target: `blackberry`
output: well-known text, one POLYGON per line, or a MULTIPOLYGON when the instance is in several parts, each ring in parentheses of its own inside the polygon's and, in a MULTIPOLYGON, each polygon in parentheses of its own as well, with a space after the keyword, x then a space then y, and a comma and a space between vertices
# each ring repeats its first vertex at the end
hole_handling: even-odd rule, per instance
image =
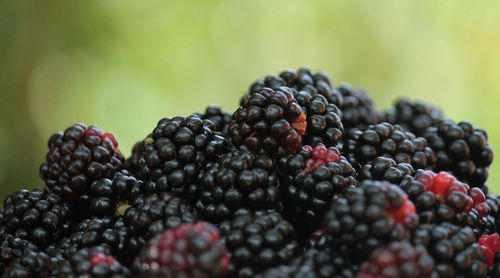
POLYGON ((41 248, 59 239, 69 231, 71 218, 71 209, 69 204, 64 202, 58 195, 51 193, 45 188, 41 189, 34 189, 33 191, 21 190, 13 193, 4 200, 3 220, 5 227, 5 233, 21 239, 29 241, 41 248))
POLYGON ((289 69, 282 72, 278 76, 274 75, 270 75, 256 81, 250 86, 250 93, 257 91, 266 87, 275 90, 283 86, 291 87, 298 91, 302 91, 306 92, 312 96, 321 95, 325 97, 329 103, 333 104, 338 107, 341 107, 343 100, 341 93, 333 87, 332 81, 329 75, 324 72, 319 71, 314 73, 308 67, 302 67, 296 71, 289 69))
POLYGON ((91 248, 84 248, 72 254, 60 262, 50 277, 107 277, 120 278, 131 277, 131 271, 112 256, 108 254, 106 249, 101 247, 93 247, 91 248))
POLYGON ((2 240, 0 243, 0 273, 4 273, 7 266, 11 264, 11 262, 18 259, 29 252, 38 252, 39 248, 31 242, 14 236, 10 234, 1 234, 2 240))
POLYGON ((220 238, 218 231, 214 226, 204 222, 183 224, 175 228, 164 231, 153 238, 141 252, 134 265, 140 277, 161 277, 166 278, 173 277, 200 277, 215 278, 224 277, 228 271, 229 260, 226 249, 220 238))
POLYGON ((145 187, 143 181, 137 179, 126 170, 122 170, 115 173, 111 179, 106 178, 95 181, 92 183, 88 191, 88 206, 84 207, 88 210, 86 215, 101 216, 114 216, 120 204, 126 204, 130 202, 138 195, 144 193, 145 187))
POLYGON ((289 263, 299 253, 299 246, 295 238, 295 232, 293 227, 290 223, 283 219, 279 213, 275 212, 258 212, 254 213, 243 214, 230 221, 225 221, 219 225, 220 231, 230 256, 229 277, 252 277, 267 268, 289 263))
POLYGON ((491 233, 496 230, 495 223, 495 219, 489 215, 489 207, 485 200, 485 194, 478 188, 469 188, 469 186, 459 181, 451 175, 445 172, 441 172, 437 174, 431 171, 419 171, 414 178, 408 177, 401 183, 401 188, 407 192, 410 198, 415 204, 421 223, 432 223, 449 222, 458 225, 472 227, 477 234, 491 233))
POLYGON ((46 252, 52 256, 59 256, 68 257, 72 254, 84 248, 89 248, 99 246, 106 247, 110 254, 114 255, 123 262, 127 262, 131 260, 130 258, 135 256, 140 247, 135 246, 130 233, 128 225, 125 224, 123 216, 117 216, 110 218, 99 218, 95 217, 83 220, 74 227, 72 233, 55 244, 46 248, 46 252))
POLYGON ((332 85, 330 77, 326 73, 320 72, 314 74, 307 68, 301 68, 296 72, 292 70, 287 70, 281 73, 279 77, 272 75, 257 81, 250 87, 250 93, 246 95, 243 99, 251 94, 260 90, 266 87, 276 90, 283 86, 294 88, 293 94, 306 116, 307 120, 307 126, 305 134, 303 136, 303 143, 312 146, 322 143, 328 146, 337 146, 343 131, 343 126, 341 121, 342 113, 339 108, 342 103, 342 95, 336 89, 332 89, 332 85))
POLYGON ((442 112, 436 107, 422 101, 415 101, 413 102, 406 98, 402 98, 396 102, 393 108, 386 112, 385 117, 386 121, 395 124, 402 126, 405 131, 411 132, 417 136, 421 136, 428 127, 435 126, 444 119, 442 112))
POLYGON ((232 114, 227 112, 223 111, 221 107, 217 105, 209 105, 203 113, 197 113, 196 115, 200 117, 201 119, 206 120, 204 119, 209 120, 213 122, 215 126, 214 132, 215 131, 227 136, 228 133, 228 128, 230 121, 231 123, 232 114))
POLYGON ((232 116, 232 120, 229 126, 229 135, 233 144, 237 146, 245 145, 249 149, 255 151, 265 150, 269 154, 275 154, 282 155, 295 152, 301 146, 302 138, 306 130, 306 117, 293 95, 294 89, 286 87, 281 87, 275 91, 269 88, 264 88, 258 91, 254 92, 242 101, 242 105, 236 110, 232 116))
POLYGON ((364 130, 356 129, 353 133, 351 138, 344 141, 344 150, 349 161, 356 169, 360 169, 364 166, 373 162, 368 172, 371 172, 375 178, 379 174, 384 174, 383 171, 379 171, 380 168, 384 169, 391 168, 384 164, 395 164, 391 161, 387 160, 379 160, 380 164, 373 161, 377 158, 383 157, 394 160, 398 164, 404 163, 411 165, 414 170, 421 169, 433 169, 436 162, 436 155, 431 148, 427 147, 427 141, 421 137, 415 137, 415 135, 409 132, 405 132, 399 125, 393 125, 385 122, 375 125, 371 125, 364 130))
POLYGON ((186 118, 182 117, 166 118, 160 120, 153 133, 143 140, 143 148, 138 158, 137 172, 138 178, 145 181, 145 190, 150 193, 159 193, 165 191, 170 192, 177 196, 186 198, 190 200, 196 199, 198 189, 195 184, 195 180, 199 171, 208 161, 216 159, 220 154, 229 151, 229 142, 223 137, 214 132, 214 124, 208 120, 203 120, 196 116, 190 116, 186 118))
POLYGON ((44 180, 47 187, 53 192, 59 195, 64 199, 74 201, 79 200, 82 195, 85 196, 90 185, 93 181, 103 178, 111 178, 114 173, 121 167, 124 161, 124 157, 118 149, 118 144, 116 139, 113 134, 104 132, 96 126, 92 126, 88 127, 83 124, 77 124, 70 127, 63 132, 59 132, 52 135, 48 142, 49 150, 46 156, 46 161, 40 166, 40 177, 44 180))
POLYGON ((128 227, 125 239, 126 247, 130 254, 137 254, 147 242, 150 239, 163 230, 174 228, 183 223, 191 223, 197 221, 197 216, 196 211, 183 200, 167 192, 163 192, 159 194, 152 194, 141 197, 136 200, 134 205, 126 210, 123 219, 125 227, 128 227))
POLYGON ((475 128, 471 122, 464 121, 457 124, 451 120, 444 120, 435 126, 430 127, 425 131, 423 135, 427 140, 430 146, 435 152, 437 156, 437 160, 436 171, 449 171, 458 179, 474 187, 479 187, 486 191, 485 183, 489 175, 489 167, 493 160, 493 151, 488 141, 488 136, 485 130, 475 128))
POLYGON ((43 252, 28 251, 21 256, 13 260, 6 268, 2 273, 2 277, 9 278, 19 278, 23 277, 27 278, 40 277, 49 277, 59 261, 56 259, 51 257, 43 252))
POLYGON ((234 218, 235 212, 241 209, 257 210, 268 209, 272 209, 281 210, 282 206, 279 188, 279 183, 276 173, 276 164, 275 160, 266 154, 257 154, 247 150, 244 148, 240 148, 222 156, 217 162, 208 164, 206 168, 201 171, 199 178, 200 196, 196 203, 196 207, 201 219, 217 223, 224 220, 234 218))
POLYGON ((280 178, 280 188, 283 196, 284 210, 285 215, 297 227, 301 227, 298 231, 301 237, 309 234, 318 227, 323 217, 324 212, 328 209, 331 201, 336 194, 342 194, 350 187, 357 186, 356 172, 345 157, 341 156, 339 150, 333 147, 327 148, 321 144, 315 147, 307 146, 302 147, 299 152, 284 157, 280 160, 278 173, 280 178))
POLYGON ((367 261, 363 262, 356 276, 357 278, 380 277, 394 278, 401 277, 412 277, 416 278, 433 277, 438 277, 436 272, 434 270, 434 262, 432 258, 428 253, 425 247, 421 246, 414 246, 407 241, 395 241, 386 246, 379 248, 372 253, 367 261))
POLYGON ((487 269, 485 257, 476 241, 476 237, 474 231, 469 227, 461 227, 445 222, 438 224, 422 224, 417 227, 413 233, 412 240, 413 244, 425 246, 435 263, 435 269, 439 276, 443 278, 452 277, 485 277, 487 273, 487 269))
POLYGON ((328 248, 354 264, 358 264, 366 260, 373 251, 379 247, 394 240, 400 240, 409 238, 409 231, 415 227, 418 223, 414 205, 400 188, 387 182, 363 181, 359 187, 347 189, 343 197, 339 197, 333 200, 332 204, 324 219, 325 230, 324 234, 317 243, 317 248, 328 248))
POLYGON ((268 269, 255 276, 257 278, 332 278, 349 278, 354 277, 357 272, 358 266, 356 265, 352 265, 348 262, 340 254, 334 254, 328 250, 309 249, 303 253, 289 265, 281 265, 277 267, 268 269))
POLYGON ((347 139, 351 137, 354 130, 358 129, 363 130, 367 128, 368 126, 377 124, 383 121, 383 116, 381 112, 377 111, 369 94, 364 89, 355 88, 351 85, 347 83, 342 83, 337 89, 341 94, 343 98, 343 104, 339 107, 342 111, 342 121, 344 128, 344 138, 347 139))

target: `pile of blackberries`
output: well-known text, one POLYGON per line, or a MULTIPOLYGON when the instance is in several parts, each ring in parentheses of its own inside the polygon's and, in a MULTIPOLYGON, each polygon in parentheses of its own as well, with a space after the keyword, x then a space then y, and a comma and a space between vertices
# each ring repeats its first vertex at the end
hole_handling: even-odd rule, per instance
POLYGON ((149 135, 135 145, 129 158, 123 157, 115 136, 96 127, 76 124, 49 137, 47 157, 40 167, 40 176, 46 186, 31 191, 20 190, 6 197, 0 212, 0 267, 1 277, 265 277, 359 277, 500 277, 500 198, 489 191, 487 181, 493 154, 486 132, 469 122, 456 122, 446 118, 438 108, 420 101, 400 100, 388 111, 377 111, 367 91, 345 84, 335 86, 328 74, 304 68, 289 70, 254 81, 241 99, 239 108, 231 115, 215 105, 198 114, 161 119, 149 135))

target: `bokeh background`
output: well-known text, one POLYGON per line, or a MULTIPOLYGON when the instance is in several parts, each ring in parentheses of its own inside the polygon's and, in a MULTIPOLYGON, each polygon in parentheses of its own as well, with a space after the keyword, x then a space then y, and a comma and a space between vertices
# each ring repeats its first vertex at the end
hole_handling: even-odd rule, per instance
MULTIPOLYGON (((305 0, 300 1, 244 0, 178 1, 133 1, 104 0, 100 1, 0 1, 0 199, 15 189, 44 186, 38 177, 38 169, 47 150, 46 142, 51 134, 77 122, 97 125, 119 137, 121 151, 128 155, 133 144, 148 134, 162 117, 188 114, 203 110, 208 104, 217 103, 227 110, 234 110, 240 97, 252 81, 267 74, 304 65, 328 72, 336 83, 343 81, 369 89, 379 109, 386 109, 400 95, 426 100, 442 107, 446 115, 458 121, 466 119, 487 130, 494 149, 500 150, 500 130, 497 126, 500 113, 500 1, 433 0, 395 1, 305 0)), ((500 164, 496 160, 491 170, 490 186, 500 193, 500 164)))

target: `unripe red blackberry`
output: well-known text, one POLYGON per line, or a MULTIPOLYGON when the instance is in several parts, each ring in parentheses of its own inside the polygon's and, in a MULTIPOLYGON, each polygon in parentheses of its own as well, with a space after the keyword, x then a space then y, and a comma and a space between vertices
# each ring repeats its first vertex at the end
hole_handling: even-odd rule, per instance
POLYGON ((122 165, 124 158, 118 148, 118 143, 114 135, 110 133, 104 133, 102 130, 95 126, 88 127, 83 124, 77 124, 70 127, 63 132, 59 132, 52 135, 48 142, 49 151, 46 156, 46 160, 40 167, 40 177, 44 180, 47 187, 54 193, 59 195, 64 199, 74 201, 87 198, 86 194, 92 182, 102 178, 110 178, 122 165))
POLYGON ((212 278, 224 278, 228 270, 229 260, 226 249, 220 238, 217 229, 213 226, 204 222, 183 224, 175 228, 163 231, 152 239, 144 248, 134 264, 139 277, 153 277, 172 278, 176 277, 193 278, 201 277, 212 278))
POLYGON ((401 183, 401 188, 407 192, 410 198, 415 204, 421 223, 435 223, 448 222, 463 226, 470 226, 479 234, 494 232, 496 230, 494 218, 489 215, 489 206, 485 201, 485 194, 478 188, 471 188, 466 184, 459 181, 453 176, 445 172, 435 173, 431 171, 419 171, 414 178, 408 177, 401 183))
POLYGON ((263 150, 270 154, 275 154, 282 155, 295 152, 301 145, 302 141, 302 137, 305 133, 307 124, 305 115, 293 96, 293 89, 286 87, 282 87, 276 90, 265 88, 251 94, 243 100, 241 105, 232 116, 232 120, 229 126, 229 135, 233 144, 237 146, 245 145, 249 149, 253 151, 258 151, 263 150))

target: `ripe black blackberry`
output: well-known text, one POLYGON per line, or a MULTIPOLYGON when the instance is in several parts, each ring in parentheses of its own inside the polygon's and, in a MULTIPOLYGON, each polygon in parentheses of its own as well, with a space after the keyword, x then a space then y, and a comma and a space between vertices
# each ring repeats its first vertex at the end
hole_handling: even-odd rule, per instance
POLYGON ((331 206, 324 219, 325 231, 323 235, 316 244, 318 249, 329 248, 334 252, 341 255, 345 260, 358 264, 368 258, 372 251, 385 244, 394 240, 409 238, 409 231, 418 224, 418 219, 415 213, 415 208, 412 202, 408 200, 407 195, 397 186, 386 182, 368 181, 363 181, 359 187, 347 189, 343 197, 339 197, 333 200, 331 206))
POLYGON ((50 277, 83 277, 124 278, 133 276, 127 266, 123 265, 117 260, 109 254, 107 249, 99 246, 98 247, 84 248, 70 255, 65 259, 60 261, 50 277))
POLYGON ((334 147, 327 148, 321 144, 315 147, 307 146, 302 147, 296 154, 292 154, 281 158, 278 171, 282 196, 285 217, 291 221, 297 229, 300 238, 305 238, 313 231, 318 228, 325 212, 336 194, 342 194, 350 187, 357 186, 356 172, 346 158, 340 155, 340 152, 334 147))
POLYGON ((380 277, 395 278, 401 277, 416 278, 437 278, 438 276, 435 270, 434 261, 427 251, 426 248, 420 245, 415 246, 406 240, 404 241, 395 241, 374 251, 370 256, 370 258, 361 265, 358 273, 356 274, 356 278, 380 277))
POLYGON ((208 164, 201 172, 198 180, 200 189, 200 196, 196 203, 196 208, 202 220, 206 220, 214 223, 233 218, 236 212, 240 209, 258 210, 269 209, 281 210, 282 206, 279 188, 279 183, 276 173, 276 164, 275 160, 266 154, 257 154, 247 150, 244 148, 240 148, 222 156, 217 162, 208 164))
POLYGON ((334 254, 329 250, 308 249, 304 252, 289 265, 281 265, 277 267, 267 269, 254 277, 259 278, 336 278, 351 278, 357 273, 358 265, 352 265, 344 259, 342 255, 334 254))
POLYGON ((434 260, 435 265, 435 269, 439 276, 444 278, 451 277, 486 277, 487 269, 485 257, 476 241, 477 239, 473 230, 469 227, 465 227, 461 228, 446 222, 436 224, 422 224, 417 227, 413 233, 412 238, 412 243, 425 246, 434 260))
POLYGON ((215 128, 213 123, 208 120, 203 120, 196 116, 190 116, 186 118, 184 117, 165 118, 161 120, 153 131, 143 142, 142 152, 139 154, 137 164, 137 177, 145 181, 145 188, 147 192, 154 193, 159 193, 165 191, 170 192, 177 196, 186 198, 191 201, 197 197, 198 189, 195 183, 195 179, 199 171, 208 161, 213 160, 223 153, 229 151, 229 143, 226 138, 215 133, 215 128))
POLYGON ((134 254, 128 258, 134 258, 147 242, 151 238, 161 231, 175 227, 183 223, 191 223, 197 221, 198 218, 195 210, 183 200, 167 192, 163 192, 159 194, 142 195, 134 201, 134 205, 126 210, 123 219, 127 234, 124 239, 126 243, 124 247, 128 250, 128 254, 134 254))
MULTIPOLYGON (((436 155, 430 147, 428 147, 425 139, 421 137, 415 137, 415 135, 409 132, 405 132, 399 125, 393 125, 385 122, 375 125, 371 125, 364 131, 357 129, 353 132, 352 137, 344 141, 344 151, 350 163, 357 169, 361 169, 366 165, 371 165, 364 171, 371 173, 373 178, 380 178, 381 175, 386 175, 385 170, 392 167, 401 168, 396 166, 399 164, 409 164, 412 166, 402 165, 410 170, 425 169, 433 169, 437 159, 436 155), (375 159, 382 157, 394 160, 379 159, 375 164, 375 159)), ((391 173, 389 175, 395 175, 400 173, 391 173)))
POLYGON ((257 81, 250 87, 250 92, 242 100, 241 102, 251 94, 260 90, 266 87, 276 90, 283 86, 294 88, 293 94, 306 116, 307 120, 307 126, 305 134, 303 136, 303 144, 314 146, 320 143, 330 146, 337 146, 343 131, 343 126, 341 121, 342 113, 339 108, 343 102, 341 93, 332 87, 331 79, 327 74, 322 72, 312 73, 310 69, 304 67, 297 71, 291 70, 284 71, 278 76, 271 75, 257 81))
POLYGON ((47 187, 53 192, 61 196, 63 199, 75 201, 80 199, 80 196, 85 194, 93 181, 103 178, 111 178, 114 173, 123 165, 124 158, 118 148, 118 143, 113 134, 104 132, 96 126, 92 126, 88 127, 83 124, 77 124, 70 127, 63 132, 59 132, 52 135, 48 142, 49 151, 46 156, 46 161, 40 166, 40 177, 44 180, 47 187))
POLYGON ((215 126, 215 127, 214 131, 218 132, 224 135, 228 135, 228 128, 230 121, 231 123, 232 114, 228 112, 223 111, 221 107, 217 105, 209 105, 204 112, 195 114, 204 120, 209 120, 213 122, 215 126))
POLYGON ((244 98, 240 107, 236 110, 232 116, 232 120, 229 126, 229 135, 233 144, 237 146, 245 145, 249 149, 253 151, 259 151, 263 150, 272 155, 282 155, 295 152, 301 146, 302 138, 306 130, 306 117, 293 95, 295 90, 287 87, 281 87, 276 90, 268 88, 264 88, 252 93, 248 97, 244 98))
POLYGON ((31 242, 40 248, 42 248, 56 241, 68 233, 70 226, 71 217, 72 217, 70 205, 62 200, 59 195, 50 192, 45 188, 41 189, 35 189, 32 191, 23 190, 17 191, 8 196, 4 201, 3 220, 5 227, 5 233, 21 239, 26 240, 31 242))
POLYGON ((351 137, 354 130, 358 129, 362 130, 366 129, 370 125, 374 125, 382 122, 383 116, 381 112, 377 111, 369 94, 364 89, 355 88, 351 85, 347 83, 342 83, 337 89, 341 94, 343 98, 343 104, 339 107, 342 111, 342 121, 344 128, 344 138, 346 139, 351 137))
POLYGON ((172 278, 176 277, 191 278, 203 277, 210 278, 220 278, 225 277, 229 264, 229 260, 226 249, 220 238, 218 230, 210 224, 202 222, 183 224, 175 228, 163 231, 152 239, 144 248, 134 263, 134 267, 139 277, 145 277, 172 278))
POLYGON ((473 187, 480 187, 484 191, 486 190, 485 183, 489 175, 489 167, 493 160, 493 152, 492 148, 488 142, 488 134, 482 129, 475 128, 472 123, 465 121, 458 123, 458 124, 451 120, 444 120, 435 126, 430 127, 424 132, 423 136, 427 139, 429 146, 433 149, 437 156, 437 160, 436 171, 447 171, 452 172, 455 177, 473 187))
POLYGON ((93 217, 82 221, 73 228, 72 233, 55 244, 46 248, 45 251, 52 256, 60 256, 67 257, 81 249, 99 246, 104 247, 114 256, 122 262, 126 263, 130 263, 137 253, 141 246, 137 246, 131 234, 129 225, 125 224, 123 215, 122 216, 106 217, 101 218, 93 217))
POLYGON ((385 113, 385 121, 402 126, 405 131, 411 132, 417 136, 421 136, 428 127, 435 126, 444 119, 442 112, 436 107, 427 103, 418 100, 413 102, 406 98, 402 98, 395 103, 394 107, 385 113))
POLYGON ((86 199, 88 200, 88 205, 82 208, 86 210, 86 216, 112 216, 116 214, 119 205, 130 203, 137 195, 145 193, 145 186, 143 181, 137 179, 126 170, 122 170, 115 173, 113 177, 109 179, 107 178, 97 180, 92 183, 88 191, 86 199))
POLYGON ((0 246, 0 273, 4 273, 7 266, 11 264, 12 261, 17 259, 21 257, 29 252, 35 252, 39 251, 39 248, 31 242, 27 240, 16 237, 12 234, 2 233, 0 235, 1 239, 0 246))
POLYGON ((283 219, 279 213, 275 212, 257 212, 255 213, 243 214, 230 221, 225 221, 219 225, 222 237, 229 252, 230 260, 229 273, 229 277, 252 277, 267 268, 289 263, 299 253, 299 246, 295 238, 295 232, 293 227, 290 223, 283 219))
POLYGON ((478 235, 492 233, 496 231, 495 222, 495 218, 489 214, 490 206, 485 201, 485 194, 478 188, 469 188, 469 186, 457 180, 451 175, 445 172, 435 173, 431 171, 425 171, 419 170, 414 178, 407 176, 400 186, 414 203, 421 223, 436 223, 447 222, 462 226, 467 226, 472 228, 478 235))
POLYGON ((254 92, 266 87, 276 90, 280 87, 285 86, 293 88, 298 91, 302 91, 306 92, 312 96, 321 95, 325 97, 330 103, 340 108, 343 102, 343 98, 340 92, 334 88, 332 81, 329 75, 324 72, 319 71, 314 73, 307 67, 300 67, 297 71, 290 69, 284 71, 279 74, 279 76, 273 75, 269 75, 262 79, 255 81, 250 87, 250 93, 254 92))
POLYGON ((31 251, 27 251, 21 256, 16 258, 9 263, 2 272, 2 277, 7 278, 19 278, 42 277, 51 277, 51 275, 56 266, 59 261, 43 252, 31 251))

